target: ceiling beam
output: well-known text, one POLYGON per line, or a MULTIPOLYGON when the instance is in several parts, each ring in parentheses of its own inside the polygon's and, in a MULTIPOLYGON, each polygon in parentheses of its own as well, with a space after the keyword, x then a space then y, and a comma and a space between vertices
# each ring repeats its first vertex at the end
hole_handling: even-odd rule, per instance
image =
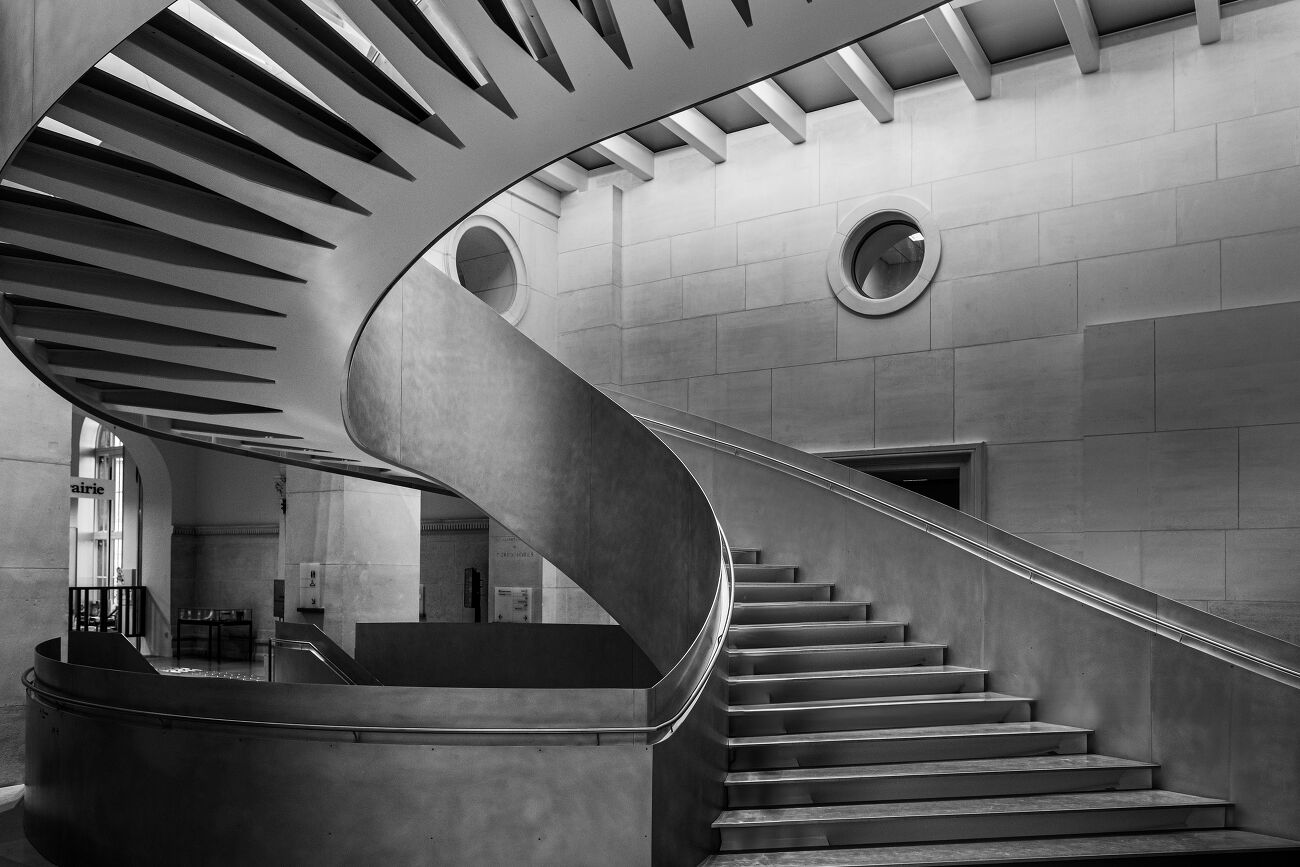
POLYGON ((1200 40, 1201 44, 1211 44, 1217 42, 1221 39, 1221 14, 1219 0, 1196 0, 1195 9, 1200 40))
POLYGON ((806 141, 806 114, 792 98, 773 80, 768 79, 740 89, 736 93, 756 112, 775 127, 793 144, 799 144, 806 141))
POLYGON ((894 120, 894 90, 881 74, 860 45, 853 44, 824 57, 826 63, 881 124, 894 120))
POLYGON ((726 133, 695 108, 690 108, 664 118, 659 122, 668 130, 716 164, 725 162, 727 155, 727 142, 726 133))
POLYGON ((1053 0, 1078 63, 1081 73, 1086 74, 1096 72, 1100 66, 1100 49, 1098 33, 1088 0, 1053 0))
POLYGON ((975 100, 985 99, 991 96, 991 67, 987 57, 962 13, 949 3, 925 13, 923 17, 975 100))
POLYGON ((587 171, 574 161, 568 158, 562 159, 534 173, 533 177, 555 190, 561 192, 579 192, 587 189, 589 179, 587 171))
POLYGON ((654 178, 654 156, 652 152, 627 134, 622 134, 590 146, 596 153, 645 182, 654 178))

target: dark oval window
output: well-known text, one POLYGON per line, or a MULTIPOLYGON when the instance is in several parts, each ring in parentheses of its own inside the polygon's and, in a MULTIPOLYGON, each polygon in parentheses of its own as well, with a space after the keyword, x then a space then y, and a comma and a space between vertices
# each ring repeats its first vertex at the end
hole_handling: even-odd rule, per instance
POLYGON ((869 298, 882 299, 893 297, 911 284, 920 270, 925 250, 925 238, 918 226, 907 222, 888 222, 874 229, 863 239, 853 255, 852 270, 855 285, 862 294, 869 298))
POLYGON ((513 304, 518 287, 518 278, 513 258, 504 240, 490 228, 475 225, 464 232, 458 243, 455 254, 455 265, 458 282, 499 313, 505 314, 513 304))

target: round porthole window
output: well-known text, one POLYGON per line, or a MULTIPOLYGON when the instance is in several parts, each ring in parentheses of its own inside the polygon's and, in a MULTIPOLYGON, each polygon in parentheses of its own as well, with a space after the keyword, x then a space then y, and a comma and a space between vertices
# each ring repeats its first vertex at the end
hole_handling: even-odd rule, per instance
POLYGON ((938 229, 928 211, 921 203, 907 197, 891 196, 876 199, 856 209, 841 222, 827 262, 828 281, 840 302, 857 313, 872 316, 888 315, 904 308, 917 299, 929 284, 938 266, 940 250, 938 229))
POLYGON ((522 319, 528 300, 529 289, 519 248, 507 230, 497 221, 482 215, 475 215, 460 225, 452 241, 452 263, 456 279, 467 289, 513 324, 517 324, 522 319))

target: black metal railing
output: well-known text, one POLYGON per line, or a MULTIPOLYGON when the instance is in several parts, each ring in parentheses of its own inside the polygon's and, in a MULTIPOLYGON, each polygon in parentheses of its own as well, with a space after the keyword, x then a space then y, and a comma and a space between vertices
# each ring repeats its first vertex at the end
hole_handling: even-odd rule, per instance
POLYGON ((120 632, 127 638, 141 637, 145 635, 147 590, 144 586, 126 586, 70 587, 68 597, 68 631, 120 632))

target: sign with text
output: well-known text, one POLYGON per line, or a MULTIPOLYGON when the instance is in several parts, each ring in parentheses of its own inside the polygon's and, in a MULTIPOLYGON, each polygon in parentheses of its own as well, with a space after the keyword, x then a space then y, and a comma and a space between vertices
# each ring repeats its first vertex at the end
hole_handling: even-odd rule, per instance
POLYGON ((70 497, 75 498, 88 498, 108 500, 113 499, 113 489, 111 480, 86 477, 74 477, 70 481, 70 497))

